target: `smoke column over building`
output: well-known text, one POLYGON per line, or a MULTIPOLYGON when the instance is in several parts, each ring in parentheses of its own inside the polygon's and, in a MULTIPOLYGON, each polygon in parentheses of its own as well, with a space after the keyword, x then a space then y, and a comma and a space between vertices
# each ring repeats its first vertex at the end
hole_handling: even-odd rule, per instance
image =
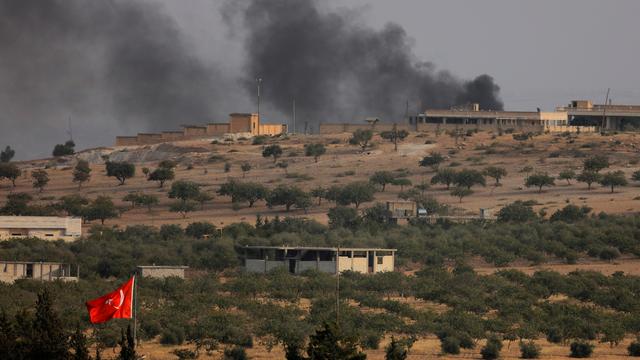
POLYGON ((419 101, 423 107, 446 108, 454 105, 478 102, 482 109, 502 109, 503 105, 498 95, 500 89, 489 75, 482 75, 470 81, 461 80, 446 71, 438 71, 433 64, 419 61, 413 54, 411 41, 401 26, 390 23, 379 31, 361 24, 357 11, 348 9, 330 10, 321 9, 317 0, 248 0, 243 3, 245 7, 240 12, 236 1, 230 8, 241 14, 243 27, 248 30, 246 42, 247 59, 245 84, 246 90, 255 91, 255 76, 263 77, 265 101, 287 114, 294 98, 302 117, 313 122, 361 120, 365 116, 377 116, 387 120, 400 120, 405 112, 405 102, 410 101, 413 109, 419 101))
POLYGON ((100 137, 103 131, 110 132, 109 139, 116 132, 173 129, 180 123, 203 122, 212 120, 220 109, 216 106, 223 100, 222 81, 219 71, 197 58, 172 18, 163 12, 162 6, 142 1, 116 0, 95 1, 73 0, 48 0, 44 1, 0 0, 0 122, 4 130, 0 136, 2 146, 8 143, 18 148, 18 154, 43 154, 43 149, 34 152, 32 147, 43 147, 41 140, 46 139, 48 150, 57 142, 62 142, 69 116, 85 136, 81 145, 89 146, 100 137), (17 135, 25 141, 16 144, 17 135), (52 140, 52 134, 63 135, 52 140))

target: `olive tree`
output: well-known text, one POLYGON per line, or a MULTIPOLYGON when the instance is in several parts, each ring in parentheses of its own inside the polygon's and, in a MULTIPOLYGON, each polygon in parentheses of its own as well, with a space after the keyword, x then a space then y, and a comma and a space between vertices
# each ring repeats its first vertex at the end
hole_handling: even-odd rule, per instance
POLYGON ((525 180, 525 185, 527 188, 532 187, 537 187, 540 194, 543 187, 555 186, 554 178, 545 173, 539 173, 528 176, 525 180))
POLYGON ((602 176, 599 182, 602 186, 611 188, 611 193, 614 193, 614 188, 617 186, 624 186, 628 185, 628 182, 623 171, 616 171, 614 172, 609 172, 603 175, 602 176))

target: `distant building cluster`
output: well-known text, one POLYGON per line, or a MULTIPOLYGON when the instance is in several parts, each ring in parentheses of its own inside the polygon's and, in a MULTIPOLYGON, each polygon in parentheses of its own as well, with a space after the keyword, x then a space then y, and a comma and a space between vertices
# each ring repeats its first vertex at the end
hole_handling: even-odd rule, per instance
POLYGON ((183 125, 182 130, 176 131, 165 131, 158 133, 140 133, 135 136, 116 136, 116 146, 125 146, 144 145, 175 141, 221 136, 228 134, 234 134, 251 136, 262 135, 278 135, 287 132, 287 124, 261 124, 259 115, 255 113, 232 113, 227 123, 211 123, 204 125, 183 125))
POLYGON ((320 133, 326 134, 348 132, 367 128, 377 131, 391 131, 395 125, 397 130, 416 131, 433 131, 439 129, 445 130, 454 128, 461 129, 496 130, 500 129, 527 132, 594 132, 600 129, 619 131, 640 129, 640 105, 595 104, 587 100, 576 100, 565 106, 559 107, 554 111, 496 111, 480 110, 479 105, 475 104, 447 109, 428 109, 421 113, 414 116, 409 116, 406 122, 397 124, 369 121, 360 124, 338 123, 320 123, 320 133))
POLYGON ((12 238, 38 238, 46 240, 58 240, 73 241, 81 237, 82 233, 82 221, 80 218, 66 217, 28 216, 0 216, 0 240, 6 240, 12 238))

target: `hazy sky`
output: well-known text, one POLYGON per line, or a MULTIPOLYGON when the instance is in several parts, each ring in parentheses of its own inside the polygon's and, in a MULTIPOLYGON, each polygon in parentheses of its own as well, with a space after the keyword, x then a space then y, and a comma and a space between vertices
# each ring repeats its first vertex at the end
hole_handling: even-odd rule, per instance
MULTIPOLYGON (((346 8, 358 13, 361 25, 381 30, 388 21, 401 25, 414 42, 413 52, 418 60, 429 61, 463 79, 470 79, 482 73, 490 74, 501 88, 501 96, 507 109, 534 110, 537 106, 549 111, 578 97, 603 102, 607 87, 611 87, 611 97, 615 103, 640 103, 640 73, 636 69, 640 51, 638 44, 640 1, 634 0, 481 0, 438 0, 327 0, 318 2, 328 9, 346 8)), ((216 106, 219 114, 253 110, 254 102, 253 94, 247 94, 237 79, 243 75, 245 51, 243 30, 236 26, 232 32, 220 13, 224 0, 147 0, 167 15, 203 64, 215 66, 225 87, 226 100, 216 106)), ((90 96, 91 102, 72 109, 61 108, 42 112, 23 120, 16 105, 10 104, 8 112, 16 122, 11 124, 6 113, 0 115, 0 147, 10 143, 22 159, 48 155, 54 144, 66 140, 67 114, 71 114, 74 121, 74 136, 80 148, 113 144, 114 135, 148 131, 166 130, 133 122, 119 122, 109 113, 109 109, 101 99, 98 79, 87 79, 86 89, 97 94, 90 96)), ((13 94, 13 82, 1 80, 12 72, 11 68, 0 69, 0 105, 4 95, 13 94)), ((176 119, 175 126, 187 122, 207 122, 213 119, 176 119)), ((21 100, 25 107, 42 99, 35 97, 21 100)), ((83 92, 82 83, 75 80, 73 90, 83 92)), ((64 91, 64 82, 55 86, 56 91, 64 91)), ((3 51, 8 51, 0 42, 0 64, 3 51)), ((20 0, 0 0, 1 5, 20 0)), ((126 26, 121 30, 124 37, 128 30, 126 26)), ((25 57, 27 63, 36 60, 25 57)))

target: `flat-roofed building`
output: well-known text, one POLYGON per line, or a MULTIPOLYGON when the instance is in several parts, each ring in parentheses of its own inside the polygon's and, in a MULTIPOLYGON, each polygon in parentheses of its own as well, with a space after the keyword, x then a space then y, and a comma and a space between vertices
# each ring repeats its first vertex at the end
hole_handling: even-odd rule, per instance
POLYGON ((67 281, 77 281, 79 277, 79 267, 73 267, 69 264, 54 262, 39 262, 17 261, 8 261, 0 260, 0 281, 8 283, 12 283, 20 279, 31 279, 43 281, 52 281, 56 280, 67 281))
POLYGON ((590 126, 603 127, 607 129, 623 131, 628 130, 640 130, 640 105, 620 105, 611 103, 607 104, 594 104, 589 100, 573 100, 568 106, 558 108, 559 111, 565 111, 568 113, 569 123, 576 126, 590 126))
POLYGON ((141 277, 159 278, 160 279, 171 277, 177 277, 183 279, 185 278, 185 270, 188 269, 188 266, 162 265, 151 265, 147 266, 138 266, 137 269, 141 277))
POLYGON ((336 272, 351 271, 362 273, 374 273, 394 271, 395 265, 395 255, 396 249, 316 247, 261 246, 245 246, 238 249, 242 259, 245 270, 249 272, 265 273, 278 268, 286 268, 290 273, 298 274, 311 270, 335 274, 336 272))
POLYGON ((82 222, 81 218, 67 217, 24 216, 0 216, 0 240, 6 240, 12 238, 23 238, 34 237, 46 240, 56 240, 61 239, 67 241, 73 241, 81 237, 82 233, 82 222))

